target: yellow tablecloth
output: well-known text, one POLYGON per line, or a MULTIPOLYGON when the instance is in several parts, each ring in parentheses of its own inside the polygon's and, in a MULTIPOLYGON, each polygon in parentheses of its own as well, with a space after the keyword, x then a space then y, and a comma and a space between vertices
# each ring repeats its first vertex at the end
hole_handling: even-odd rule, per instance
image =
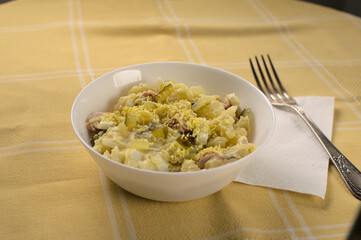
POLYGON ((73 101, 82 88, 104 73, 121 67, 145 62, 176 61, 200 63, 230 71, 254 83, 248 60, 252 56, 267 53, 271 55, 282 79, 293 96, 335 96, 335 115, 332 141, 357 167, 361 169, 361 19, 352 15, 300 1, 234 0, 168 0, 136 1, 114 0, 103 1, 87 0, 74 0, 32 1, 18 0, 0 4, 0 239, 251 239, 346 239, 361 204, 349 192, 334 167, 330 166, 325 200, 313 196, 237 183, 232 183, 221 191, 202 199, 181 203, 164 203, 143 199, 126 192, 107 179, 78 141, 71 127, 70 112, 73 101))

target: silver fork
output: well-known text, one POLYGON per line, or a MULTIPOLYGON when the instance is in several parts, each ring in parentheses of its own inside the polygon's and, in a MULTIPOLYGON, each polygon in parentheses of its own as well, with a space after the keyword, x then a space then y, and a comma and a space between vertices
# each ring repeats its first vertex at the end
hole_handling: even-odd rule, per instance
POLYGON ((338 150, 307 115, 303 110, 287 92, 282 84, 269 55, 267 55, 269 64, 268 65, 262 54, 261 56, 266 75, 265 75, 257 56, 255 58, 260 76, 263 84, 262 85, 251 58, 249 60, 258 87, 268 98, 272 105, 277 106, 283 106, 291 108, 298 113, 315 135, 327 153, 331 161, 335 166, 353 195, 358 199, 361 200, 361 172, 338 150), (273 74, 273 78, 268 67, 270 64, 273 74), (275 77, 276 81, 273 80, 275 77))

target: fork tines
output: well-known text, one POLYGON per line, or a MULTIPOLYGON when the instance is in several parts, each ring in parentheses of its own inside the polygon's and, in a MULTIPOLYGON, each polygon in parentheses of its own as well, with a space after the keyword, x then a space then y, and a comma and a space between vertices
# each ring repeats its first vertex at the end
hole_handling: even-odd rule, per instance
POLYGON ((261 55, 262 60, 263 64, 263 71, 261 65, 257 57, 258 56, 254 56, 257 64, 258 70, 262 80, 262 84, 260 80, 260 79, 252 62, 252 59, 250 57, 249 59, 252 70, 254 76, 259 89, 272 101, 274 102, 278 102, 287 99, 291 98, 290 97, 283 86, 280 80, 269 55, 267 53, 267 56, 269 64, 266 63, 266 61, 263 55, 261 55), (270 65, 271 68, 273 73, 273 78, 272 76, 269 69, 268 65, 270 65), (274 77, 276 79, 277 87, 276 85, 274 79, 273 81, 274 77), (267 76, 267 80, 264 71, 265 69, 267 76))

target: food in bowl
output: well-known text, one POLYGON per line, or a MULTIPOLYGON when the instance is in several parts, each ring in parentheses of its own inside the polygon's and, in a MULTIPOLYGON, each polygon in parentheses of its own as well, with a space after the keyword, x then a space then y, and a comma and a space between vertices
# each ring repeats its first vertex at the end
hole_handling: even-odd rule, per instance
POLYGON ((202 86, 193 86, 189 87, 185 84, 172 81, 164 81, 160 79, 156 87, 146 83, 141 83, 132 87, 126 96, 121 96, 114 107, 113 112, 95 112, 89 115, 87 121, 87 127, 92 134, 91 141, 94 150, 113 160, 132 167, 156 171, 175 172, 188 172, 214 168, 237 160, 249 154, 258 147, 254 144, 249 142, 247 136, 251 129, 252 114, 250 108, 241 109, 239 98, 233 93, 227 94, 223 99, 217 95, 207 95, 202 86))
POLYGON ((124 67, 108 73, 94 80, 79 93, 74 102, 71 112, 71 121, 75 133, 86 150, 104 175, 123 189, 134 194, 142 197, 159 201, 177 202, 193 200, 210 195, 222 189, 234 180, 236 176, 248 170, 249 163, 255 160, 263 147, 268 144, 275 126, 275 118, 273 108, 267 98, 253 85, 245 79, 223 70, 199 64, 174 62, 158 62, 154 63, 147 63, 124 67), (247 140, 257 145, 257 149, 243 158, 221 166, 201 171, 185 172, 167 172, 146 170, 132 167, 113 160, 94 150, 90 143, 90 132, 87 128, 86 120, 91 113, 102 111, 114 112, 113 108, 121 96, 127 95, 130 88, 139 83, 146 83, 157 87, 156 79, 160 76, 164 79, 172 79, 190 86, 202 86, 208 94, 224 96, 233 92, 240 100, 242 109, 248 108, 252 109, 251 130, 247 134, 247 140))

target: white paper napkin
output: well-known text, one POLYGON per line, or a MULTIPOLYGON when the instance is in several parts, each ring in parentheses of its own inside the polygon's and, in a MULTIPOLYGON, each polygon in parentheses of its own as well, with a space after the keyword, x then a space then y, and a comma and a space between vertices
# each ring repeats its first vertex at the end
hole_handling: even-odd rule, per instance
MULTIPOLYGON (((274 107, 276 118, 276 125, 274 133, 270 141, 261 151, 254 160, 250 161, 245 169, 240 172, 235 181, 256 185, 314 195, 324 198, 326 193, 328 166, 329 160, 328 156, 320 144, 311 131, 295 111, 284 108, 274 107)), ((334 97, 300 97, 295 99, 299 104, 310 117, 329 139, 331 139, 334 108, 334 97)))

